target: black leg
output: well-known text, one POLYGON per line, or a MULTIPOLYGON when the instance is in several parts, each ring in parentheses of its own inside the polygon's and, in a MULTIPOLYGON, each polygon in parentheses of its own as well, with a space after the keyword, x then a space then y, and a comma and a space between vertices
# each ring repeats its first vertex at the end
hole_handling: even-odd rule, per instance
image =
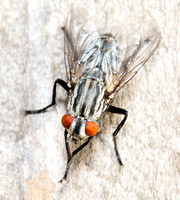
POLYGON ((116 129, 113 134, 113 137, 114 147, 117 159, 120 165, 124 165, 123 164, 120 157, 119 153, 117 149, 116 136, 124 124, 126 120, 128 115, 128 111, 127 111, 124 109, 112 106, 110 106, 108 110, 109 112, 119 114, 123 114, 124 116, 124 117, 116 129))
POLYGON ((64 179, 65 180, 66 180, 68 173, 68 172, 70 168, 70 166, 72 162, 73 157, 79 152, 90 142, 93 137, 89 137, 88 140, 79 147, 74 151, 71 153, 70 150, 69 144, 67 140, 67 134, 68 134, 66 130, 65 131, 65 139, 66 149, 68 157, 68 159, 66 168, 63 178, 58 182, 62 183, 64 179))
POLYGON ((68 158, 69 160, 72 156, 72 154, 70 149, 69 142, 67 139, 67 137, 68 133, 66 129, 65 128, 65 133, 64 134, 65 140, 66 150, 68 158))
POLYGON ((60 79, 56 79, 56 80, 53 87, 52 102, 52 103, 44 108, 37 110, 27 110, 25 111, 25 115, 30 114, 36 114, 45 112, 48 108, 56 104, 56 90, 57 84, 61 85, 67 92, 69 92, 69 88, 70 89, 67 84, 67 83, 60 79))

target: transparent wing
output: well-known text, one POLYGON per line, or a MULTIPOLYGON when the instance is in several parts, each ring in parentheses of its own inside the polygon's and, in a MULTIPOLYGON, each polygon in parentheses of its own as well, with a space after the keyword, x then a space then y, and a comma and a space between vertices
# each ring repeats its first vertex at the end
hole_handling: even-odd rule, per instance
POLYGON ((68 84, 71 87, 75 85, 78 79, 82 76, 83 72, 83 62, 81 62, 81 58, 84 53, 88 54, 89 50, 91 50, 91 46, 97 42, 95 41, 99 38, 99 34, 96 30, 95 24, 93 23, 88 15, 87 11, 82 8, 77 8, 73 10, 72 10, 68 17, 66 21, 64 32, 64 40, 65 50, 64 54, 65 64, 67 72, 68 84))
POLYGON ((67 72, 68 84, 70 88, 76 85, 77 81, 85 72, 94 67, 99 68, 103 75, 103 79, 105 83, 106 87, 106 96, 109 98, 113 98, 120 88, 121 88, 132 78, 151 56, 153 54, 157 47, 160 39, 160 35, 158 34, 149 38, 140 40, 138 44, 125 48, 119 46, 111 34, 107 34, 101 35, 97 32, 96 27, 88 15, 87 11, 81 8, 79 8, 71 11, 67 19, 64 31, 65 49, 65 56, 64 54, 66 68, 67 72))
MULTIPOLYGON (((107 95, 109 98, 113 98, 120 88, 122 88, 139 70, 146 62, 149 59, 156 49, 159 43, 160 39, 160 35, 158 33, 157 35, 150 37, 146 39, 140 40, 139 44, 129 47, 125 50, 119 49, 117 53, 115 54, 120 54, 116 57, 116 61, 117 69, 119 69, 118 74, 114 69, 114 71, 110 73, 109 71, 108 76, 110 77, 106 79, 107 81, 107 95)), ((106 63, 110 62, 108 61, 109 62, 104 62, 106 63)))

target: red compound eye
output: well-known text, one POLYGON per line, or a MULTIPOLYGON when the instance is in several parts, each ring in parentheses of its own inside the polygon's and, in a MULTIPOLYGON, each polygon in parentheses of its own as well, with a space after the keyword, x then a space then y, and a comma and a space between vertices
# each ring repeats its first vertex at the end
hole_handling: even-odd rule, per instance
POLYGON ((70 127, 72 122, 74 118, 73 116, 69 115, 64 115, 61 120, 62 124, 64 128, 69 129, 69 127, 70 127))
POLYGON ((86 135, 91 136, 95 135, 98 131, 98 125, 96 123, 89 121, 87 121, 85 125, 85 131, 86 135))

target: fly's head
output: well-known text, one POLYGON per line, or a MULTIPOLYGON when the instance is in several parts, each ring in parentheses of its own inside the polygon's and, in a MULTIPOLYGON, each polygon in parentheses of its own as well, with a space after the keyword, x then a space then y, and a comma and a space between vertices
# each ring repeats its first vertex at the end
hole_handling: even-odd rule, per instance
POLYGON ((76 143, 81 140, 84 139, 89 138, 87 137, 94 136, 98 131, 98 126, 95 122, 86 120, 84 117, 78 116, 74 116, 67 114, 63 116, 61 122, 62 120, 62 124, 64 127, 68 132, 71 136, 72 140, 76 143))

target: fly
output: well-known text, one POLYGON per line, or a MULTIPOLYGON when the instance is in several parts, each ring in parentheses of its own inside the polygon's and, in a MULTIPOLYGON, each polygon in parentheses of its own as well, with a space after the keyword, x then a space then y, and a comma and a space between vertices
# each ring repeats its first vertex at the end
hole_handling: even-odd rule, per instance
POLYGON ((119 46, 114 37, 110 34, 99 34, 91 20, 87 16, 87 12, 82 9, 74 9, 68 16, 64 29, 64 46, 65 50, 64 56, 67 75, 67 83, 61 79, 57 79, 54 84, 51 104, 42 109, 36 110, 26 110, 25 114, 33 114, 42 113, 56 104, 56 89, 57 85, 61 86, 68 92, 68 98, 67 113, 62 118, 62 124, 65 129, 64 135, 67 154, 68 159, 66 169, 63 178, 58 182, 61 182, 67 178, 68 173, 73 157, 83 149, 92 139, 94 135, 96 135, 99 129, 98 125, 98 121, 104 112, 109 112, 123 115, 123 119, 112 134, 113 138, 115 154, 120 165, 123 165, 117 148, 116 137, 122 127, 127 119, 128 113, 125 109, 115 107, 111 105, 116 94, 138 71, 152 55, 158 46, 160 38, 159 34, 152 36, 152 37, 140 40, 139 43, 131 47, 123 48, 119 46), (72 152, 70 146, 72 140, 74 144, 79 144, 77 148, 72 152), (81 144, 80 142, 85 142, 81 144))

